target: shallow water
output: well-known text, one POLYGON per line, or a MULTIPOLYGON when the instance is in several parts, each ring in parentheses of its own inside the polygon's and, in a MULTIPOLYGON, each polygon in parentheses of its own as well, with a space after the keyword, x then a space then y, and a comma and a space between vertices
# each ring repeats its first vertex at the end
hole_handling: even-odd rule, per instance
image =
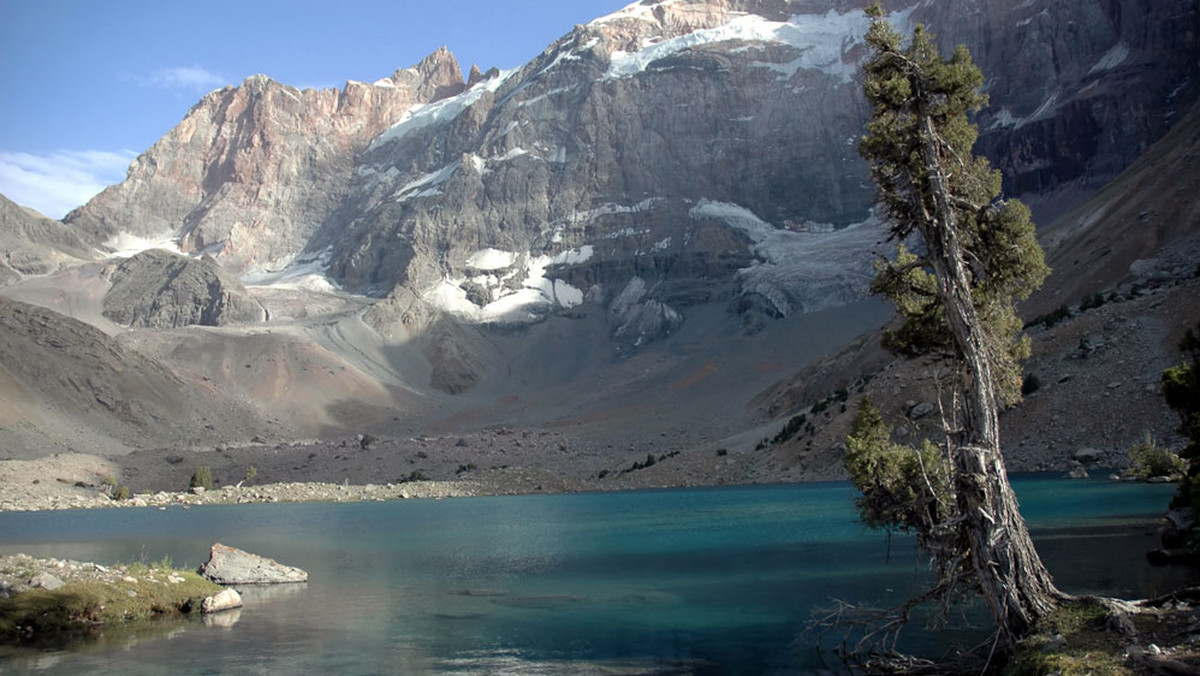
MULTIPOLYGON (((885 605, 901 601, 929 580, 908 539, 867 532, 855 519, 852 487, 845 483, 375 503, 262 505, 0 514, 0 551, 102 562, 171 559, 177 567, 196 567, 216 540, 307 569, 308 585, 246 590, 246 609, 208 624, 198 620, 112 631, 65 648, 0 652, 0 671, 52 673, 634 673, 788 673, 821 667, 823 658, 805 627, 816 608, 842 601, 885 605)), ((1143 553, 1156 545, 1154 522, 1174 491, 1170 486, 1020 477, 1014 483, 1043 558, 1065 590, 1137 597, 1163 592, 1190 581, 1195 570, 1150 568, 1143 553)), ((980 629, 964 628, 932 635, 912 631, 910 647, 930 653, 982 636, 980 629)))

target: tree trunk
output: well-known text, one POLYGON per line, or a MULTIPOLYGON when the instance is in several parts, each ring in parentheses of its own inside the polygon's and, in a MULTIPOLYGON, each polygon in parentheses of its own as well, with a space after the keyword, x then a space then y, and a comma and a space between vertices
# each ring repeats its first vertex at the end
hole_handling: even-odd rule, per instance
POLYGON ((933 212, 916 225, 926 245, 955 346, 967 368, 964 389, 965 411, 963 432, 954 454, 956 467, 955 490, 970 544, 970 556, 984 596, 1005 639, 1011 641, 1026 634, 1065 597, 1058 591, 1036 552, 1007 477, 999 444, 997 399, 983 329, 974 306, 958 230, 957 217, 942 169, 933 122, 925 112, 920 110, 922 129, 922 158, 928 172, 933 199, 933 212))

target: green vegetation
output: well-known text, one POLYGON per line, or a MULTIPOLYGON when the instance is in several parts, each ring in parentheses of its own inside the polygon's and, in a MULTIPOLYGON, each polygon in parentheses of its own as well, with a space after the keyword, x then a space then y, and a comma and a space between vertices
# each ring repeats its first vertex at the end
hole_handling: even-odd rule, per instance
POLYGON ((413 470, 405 477, 400 478, 396 483, 405 483, 423 481, 427 481, 431 479, 421 470, 413 470))
POLYGON ((1160 445, 1148 431, 1143 440, 1134 444, 1129 450, 1131 463, 1130 474, 1141 478, 1162 477, 1177 477, 1181 478, 1186 467, 1185 461, 1169 449, 1160 445))
POLYGON ((1103 294, 1099 292, 1097 292, 1083 299, 1080 305, 1080 311, 1086 311, 1100 307, 1105 304, 1106 300, 1103 294))
MULTIPOLYGON (((173 570, 156 566, 139 568, 135 565, 128 568, 129 576, 116 582, 90 581, 69 582, 56 590, 34 589, 0 601, 0 640, 11 641, 34 636, 85 629, 95 625, 125 622, 175 615, 199 613, 202 599, 220 592, 223 588, 190 571, 173 570), (182 581, 173 583, 168 580, 171 576, 182 581)), ((31 570, 14 571, 1 572, 27 577, 33 574, 31 570)))
POLYGON ((258 472, 256 467, 252 465, 247 467, 243 480, 247 482, 251 481, 257 476, 258 472))
POLYGON ((1004 650, 1035 627, 1063 599, 1036 553, 1006 475, 1000 450, 999 411, 1021 399, 1021 362, 1031 351, 1014 306, 1039 287, 1049 272, 1027 208, 1021 201, 1001 199, 1001 173, 972 151, 979 132, 968 116, 985 105, 984 77, 964 45, 944 59, 933 36, 920 24, 906 37, 889 24, 878 1, 871 6, 862 91, 873 111, 858 151, 867 161, 889 224, 889 238, 898 244, 895 260, 879 262, 870 290, 893 301, 901 322, 883 333, 883 346, 896 355, 944 360, 952 374, 950 408, 944 422, 945 453, 927 441, 920 449, 890 443, 888 427, 875 407, 862 406, 847 444, 846 465, 863 494, 858 506, 873 527, 911 529, 935 563, 939 581, 929 592, 879 618, 891 627, 906 622, 913 604, 935 599, 947 604, 970 592, 984 596, 997 624, 997 644, 1004 650))
POLYGON ((1040 379, 1036 374, 1030 373, 1025 376, 1022 380, 1021 389, 1021 395, 1026 396, 1035 393, 1040 389, 1041 385, 1040 379))
POLYGON ((878 408, 865 397, 860 404, 847 441, 845 464, 852 481, 862 494, 856 501, 861 519, 872 529, 914 531, 919 534, 942 522, 951 503, 948 466, 937 447, 925 439, 920 449, 890 441, 891 427, 884 420, 878 408))
POLYGON ((1060 322, 1071 318, 1073 314, 1069 308, 1063 305, 1055 310, 1045 314, 1039 315, 1026 323, 1024 328, 1031 328, 1042 324, 1046 328, 1051 328, 1060 322))
POLYGON ((803 429, 808 420, 806 414, 798 414, 790 419, 775 437, 771 439, 770 443, 775 444, 783 443, 790 439, 803 429))
POLYGON ((213 487, 213 481, 211 471, 208 466, 201 466, 193 474, 189 483, 189 488, 202 488, 210 491, 213 487))
POLYGON ((1100 604, 1086 600, 1063 604, 1054 612, 1044 619, 1035 632, 1019 643, 1013 656, 1003 671, 1004 676, 1038 676, 1057 673, 1066 676, 1091 674, 1100 675, 1130 674, 1124 656, 1126 649, 1121 634, 1107 629, 1109 611, 1100 604))
POLYGON ((126 485, 120 485, 115 491, 113 495, 113 500, 120 501, 128 500, 131 495, 130 488, 126 485))
POLYGON ((1187 444, 1178 454, 1188 465, 1186 473, 1180 483, 1180 492, 1174 504, 1178 507, 1189 507, 1200 517, 1200 334, 1200 323, 1195 330, 1188 328, 1178 347, 1185 356, 1183 363, 1166 369, 1162 375, 1162 389, 1167 405, 1176 412, 1180 421, 1180 430, 1187 440, 1187 444))

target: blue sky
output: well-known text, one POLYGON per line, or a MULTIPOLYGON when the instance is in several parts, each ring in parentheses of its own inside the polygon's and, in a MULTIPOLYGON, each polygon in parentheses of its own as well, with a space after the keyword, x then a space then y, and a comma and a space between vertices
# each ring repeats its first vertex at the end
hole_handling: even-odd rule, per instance
POLYGON ((511 68, 528 61, 575 25, 620 9, 631 0, 262 0, 183 2, 165 0, 0 0, 0 194, 58 219, 105 186, 122 180, 128 163, 179 122, 203 93, 259 73, 298 87, 341 87, 347 79, 371 81, 413 64, 445 44, 464 66, 511 68))

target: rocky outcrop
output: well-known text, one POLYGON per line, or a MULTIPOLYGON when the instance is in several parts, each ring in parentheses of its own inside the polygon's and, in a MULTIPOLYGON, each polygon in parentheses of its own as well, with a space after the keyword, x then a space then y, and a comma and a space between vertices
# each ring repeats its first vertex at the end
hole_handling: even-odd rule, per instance
POLYGON ((308 578, 307 573, 301 569, 283 565, 274 560, 249 553, 245 551, 216 542, 211 548, 209 559, 196 571, 202 576, 221 585, 250 584, 273 584, 306 582, 308 578))
POLYGON ((143 328, 174 328, 191 325, 220 326, 260 322, 266 319, 266 310, 249 295, 239 279, 225 270, 212 257, 192 258, 153 248, 118 263, 110 277, 112 285, 103 302, 105 316, 122 325, 143 328))
POLYGON ((66 263, 94 258, 94 250, 77 231, 25 207, 19 206, 0 194, 0 285, 27 275, 39 275, 49 273, 66 263))
POLYGON ((412 68, 400 70, 374 83, 348 82, 342 90, 300 90, 259 75, 208 94, 190 110, 182 122, 131 164, 126 181, 111 187, 66 217, 65 222, 101 242, 123 233, 144 237, 175 236, 185 252, 206 252, 217 256, 225 267, 237 270, 286 264, 306 244, 314 228, 341 204, 353 166, 353 158, 374 136, 399 119, 412 106, 459 93, 464 85, 455 57, 443 48, 412 68))

